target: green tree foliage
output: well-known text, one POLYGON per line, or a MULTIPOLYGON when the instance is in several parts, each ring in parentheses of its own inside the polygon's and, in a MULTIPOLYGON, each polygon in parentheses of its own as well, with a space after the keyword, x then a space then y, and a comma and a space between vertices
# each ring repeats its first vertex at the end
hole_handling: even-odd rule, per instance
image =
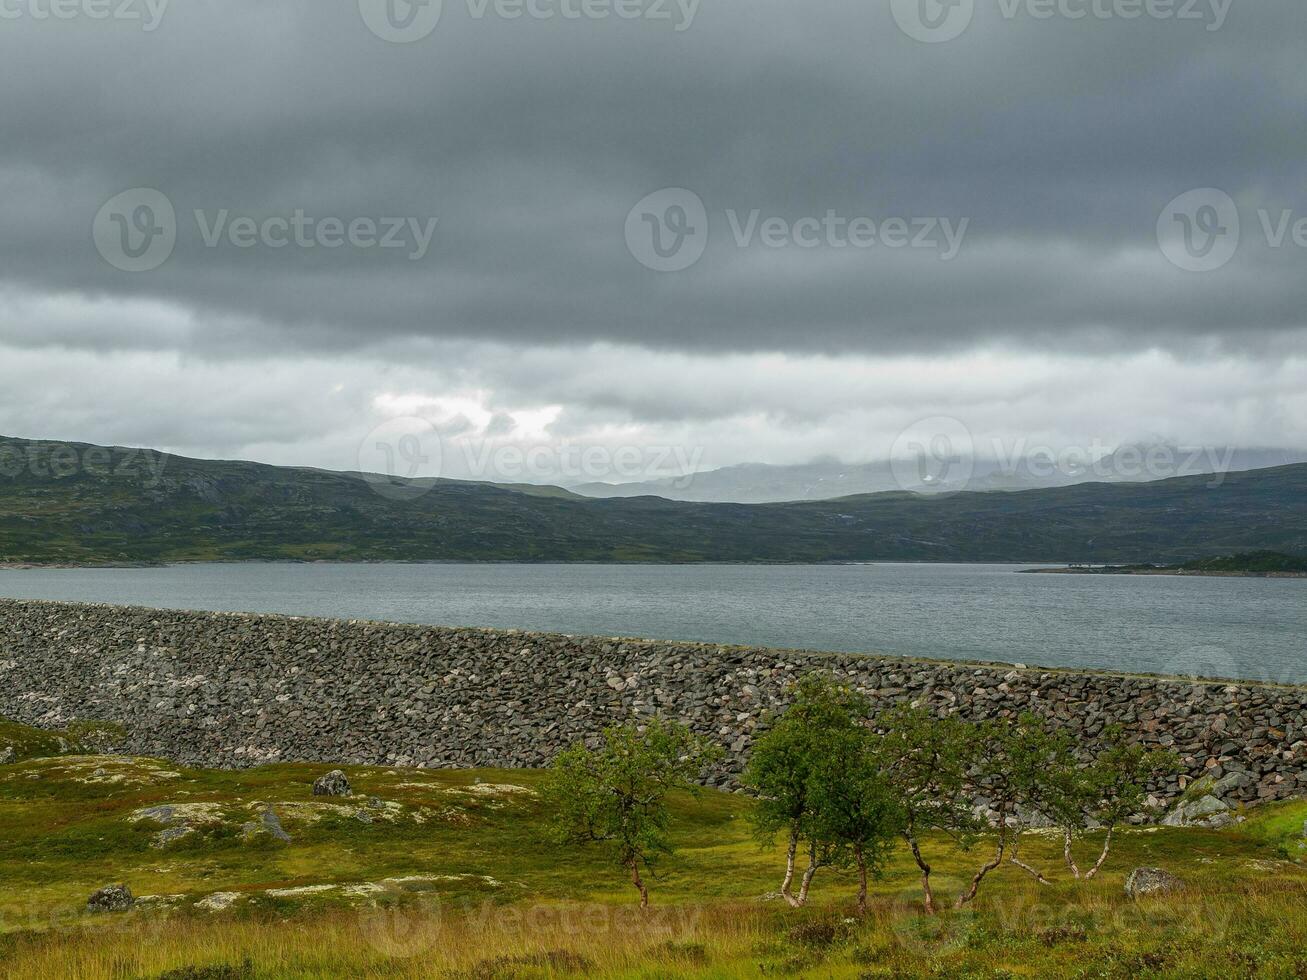
POLYGON ((1034 716, 971 723, 952 716, 939 718, 920 708, 901 706, 879 716, 873 752, 902 810, 901 832, 920 871, 925 908, 932 915, 938 908, 931 882, 932 868, 921 849, 921 833, 932 830, 944 834, 965 850, 971 850, 987 831, 994 830, 994 853, 975 873, 965 891, 955 900, 958 907, 973 901, 984 879, 1003 863, 1019 829, 1018 806, 1027 803, 1053 753, 1056 741, 1034 716), (986 813, 977 812, 979 800, 984 800, 986 813))
POLYGON ((879 877, 889 852, 903 825, 903 814, 872 750, 872 735, 867 729, 860 726, 832 732, 812 770, 808 798, 811 813, 810 834, 822 842, 832 864, 856 867, 859 882, 857 905, 860 914, 866 913, 868 876, 879 877))
POLYGON ((849 748, 869 713, 869 704, 861 694, 821 673, 803 677, 796 686, 793 702, 784 712, 765 721, 765 731, 755 743, 743 780, 758 799, 750 818, 761 844, 770 845, 782 834, 787 842, 786 870, 780 894, 793 907, 805 905, 813 878, 819 868, 840 859, 840 848, 818 816, 815 792, 832 769, 830 760, 849 748), (800 844, 808 851, 808 864, 802 876, 797 896, 792 890, 800 844))
POLYGON ((627 870, 640 896, 640 907, 648 907, 648 889, 640 868, 652 873, 659 857, 673 853, 669 835, 668 793, 680 789, 696 793, 704 769, 722 756, 720 747, 698 737, 683 725, 654 719, 641 728, 631 724, 605 729, 600 746, 592 750, 580 744, 564 751, 553 760, 543 794, 553 813, 550 827, 556 839, 565 843, 603 845, 616 865, 627 870))
MULTIPOLYGON (((1048 737, 1055 748, 1046 766, 1038 773, 1029 797, 1032 809, 1062 830, 1064 861, 1073 878, 1089 880, 1096 876, 1108 859, 1115 829, 1122 822, 1146 809, 1147 785, 1151 780, 1178 772, 1182 769, 1178 756, 1168 750, 1152 750, 1129 742, 1121 726, 1112 726, 1101 733, 1093 760, 1085 765, 1078 759, 1074 743, 1064 734, 1048 737), (1074 842, 1091 827, 1105 830, 1104 840, 1095 863, 1082 874, 1074 855, 1074 842)), ((1050 882, 1039 871, 1016 859, 1016 864, 1045 884, 1050 882)))
POLYGON ((903 814, 902 834, 920 871, 926 912, 938 911, 931 883, 932 868, 921 851, 921 834, 930 831, 942 832, 964 847, 971 847, 983 828, 983 822, 974 814, 969 793, 968 771, 977 753, 971 726, 956 718, 936 718, 923 709, 901 706, 880 716, 875 724, 880 733, 874 749, 880 766, 894 791, 903 814))

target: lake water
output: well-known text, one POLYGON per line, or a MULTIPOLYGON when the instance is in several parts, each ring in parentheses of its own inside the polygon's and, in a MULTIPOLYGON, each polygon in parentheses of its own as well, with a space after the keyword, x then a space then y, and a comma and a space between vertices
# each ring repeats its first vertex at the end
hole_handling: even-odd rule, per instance
POLYGON ((245 611, 729 643, 1176 674, 1307 682, 1307 580, 1215 578, 1024 575, 1008 565, 684 566, 389 564, 368 565, 204 564, 144 569, 0 570, 0 596, 98 602, 184 609, 245 611))

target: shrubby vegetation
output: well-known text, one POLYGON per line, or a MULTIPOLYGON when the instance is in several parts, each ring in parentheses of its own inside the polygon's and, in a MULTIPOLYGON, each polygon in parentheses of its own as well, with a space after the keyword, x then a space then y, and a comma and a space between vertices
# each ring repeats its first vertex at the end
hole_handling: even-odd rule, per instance
POLYGON ((648 907, 648 889, 640 868, 652 873, 659 855, 672 852, 667 832, 669 820, 667 795, 678 788, 698 792, 697 780, 707 766, 721 755, 721 750, 692 734, 686 727, 655 719, 639 729, 632 725, 607 728, 597 750, 579 744, 556 757, 543 793, 553 807, 552 833, 562 842, 601 844, 607 849, 615 865, 628 871, 640 897, 640 907, 648 907))
MULTIPOLYGON (((996 851, 998 828, 977 820, 970 854, 918 821, 914 839, 938 880, 939 914, 925 916, 916 883, 920 870, 901 830, 886 837, 876 801, 901 806, 900 773, 887 772, 876 753, 892 733, 854 714, 867 724, 837 725, 805 799, 830 822, 805 822, 818 839, 845 841, 844 851, 830 850, 805 908, 760 899, 782 877, 788 830, 771 851, 758 848, 750 822, 756 798, 712 791, 663 793, 655 908, 625 902, 628 868, 611 875, 621 838, 585 847, 544 841, 547 826, 557 835, 558 801, 540 798, 552 775, 540 771, 446 770, 344 766, 356 797, 322 802, 310 794, 325 764, 292 764, 223 771, 128 757, 70 758, 48 734, 7 726, 39 759, 0 765, 0 974, 18 980, 73 976, 86 980, 362 976, 422 980, 432 977, 696 977, 818 976, 836 979, 1047 977, 1178 980, 1244 976, 1281 980, 1307 975, 1307 801, 1272 802, 1248 811, 1244 822, 1218 831, 1190 826, 1118 830, 1104 867, 1089 878, 1107 832, 1071 823, 1080 879, 1064 865, 1064 830, 1020 834, 1037 807, 1023 799, 1014 809, 1003 866, 983 879, 979 896, 960 910, 949 907, 996 851), (156 847, 162 824, 138 815, 159 806, 215 808, 221 822, 201 825, 187 841, 156 847), (1134 898, 1123 890, 1127 872, 1136 867, 1163 867, 1186 883, 1177 895, 1134 898), (86 896, 109 882, 127 882, 139 901, 136 910, 108 915, 87 913, 86 896), (293 839, 273 846, 244 837, 243 824, 271 805, 293 839), (866 916, 849 915, 861 842, 869 880, 866 916), (1059 882, 1051 888, 1012 868, 1019 840, 1019 859, 1059 882), (209 905, 219 894, 237 898, 231 907, 209 905)), ((970 726, 900 709, 923 726, 892 744, 960 745, 970 726)), ((649 758, 681 768, 686 745, 632 728, 625 733, 656 750, 616 753, 638 771, 649 758)), ((1107 732, 1073 767, 1083 777, 1126 771, 1107 732)), ((831 684, 831 701, 857 707, 856 695, 831 684)), ((600 808, 612 816, 639 794, 627 794, 600 808)), ((1037 728, 1017 729, 1006 730, 1032 745, 1037 728)), ((611 743, 596 737, 588 752, 602 757, 611 743)), ((808 861, 802 841, 793 892, 808 861)), ((955 767, 919 766, 939 778, 955 767)), ((1142 754, 1121 738, 1120 751, 1142 754)))
MULTIPOLYGON (((807 905, 814 878, 822 867, 857 868, 859 912, 867 911, 867 879, 879 876, 897 842, 906 846, 920 875, 924 910, 939 913, 926 841, 945 841, 969 853, 984 840, 992 844, 953 903, 959 909, 974 901, 987 876, 1007 860, 1046 885, 1052 879, 1019 856, 1020 832, 1031 826, 1054 828, 1061 835, 1063 859, 1073 880, 1091 880, 1107 863, 1116 827, 1145 810, 1148 781, 1179 770, 1175 754, 1129 743, 1120 727, 1106 729, 1093 746, 1083 746, 1035 715, 975 722, 903 705, 874 716, 865 696, 825 675, 813 674, 799 681, 790 708, 767 720, 744 773, 744 783, 756 799, 750 818, 756 837, 765 848, 784 840, 786 859, 779 895, 793 908, 807 905), (1082 872, 1074 846, 1089 828, 1106 832, 1094 863, 1082 872)), ((666 794, 675 788, 688 788, 719 753, 682 726, 658 720, 608 729, 598 750, 575 747, 556 758, 548 785, 560 840, 608 844, 615 864, 628 870, 645 906, 649 898, 639 868, 652 868, 655 855, 668 852, 666 794)))

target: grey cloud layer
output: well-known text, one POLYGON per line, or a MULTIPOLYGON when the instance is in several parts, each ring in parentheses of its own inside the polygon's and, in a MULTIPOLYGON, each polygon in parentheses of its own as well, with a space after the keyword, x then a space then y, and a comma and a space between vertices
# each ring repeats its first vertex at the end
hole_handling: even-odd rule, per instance
MULTIPOLYGON (((1297 64, 1306 31, 1297 0, 1237 0, 1219 32, 1191 22, 1003 19, 997 0, 980 0, 971 30, 950 44, 922 45, 897 30, 886 3, 705 0, 688 31, 655 22, 472 19, 464 3, 447 2, 437 31, 416 45, 388 45, 367 32, 354 3, 173 0, 156 32, 110 22, 0 21, 0 281, 28 295, 80 293, 175 305, 194 314, 196 327, 181 339, 127 324, 71 343, 184 350, 347 350, 407 336, 541 343, 608 341, 684 351, 934 352, 1008 340, 1064 349, 1267 347, 1303 324, 1306 251, 1251 242, 1218 274, 1183 274, 1159 255, 1153 229, 1163 205, 1190 187, 1217 186, 1236 196, 1252 226, 1257 207, 1307 214, 1307 83, 1297 64), (204 247, 192 210, 243 215, 440 218, 430 252, 419 262, 382 250, 204 247), (923 250, 734 247, 726 210, 797 218, 822 214, 970 218, 966 241, 951 263, 923 250), (134 276, 114 270, 95 253, 89 230, 94 213, 115 193, 143 185, 166 192, 182 219, 177 251, 161 270, 134 276), (621 235, 628 209, 647 192, 672 185, 695 189, 708 207, 712 237, 703 260, 684 273, 657 275, 632 260, 621 235)), ((14 319, 0 324, 9 343, 41 344, 14 319)))

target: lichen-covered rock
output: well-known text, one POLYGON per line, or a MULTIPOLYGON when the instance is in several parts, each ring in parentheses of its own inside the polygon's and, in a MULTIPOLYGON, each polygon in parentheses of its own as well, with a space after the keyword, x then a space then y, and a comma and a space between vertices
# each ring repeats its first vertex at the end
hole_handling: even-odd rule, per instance
POLYGON ((1126 894, 1133 898, 1159 894, 1166 894, 1181 890, 1185 887, 1184 880, 1160 868, 1139 867, 1133 870, 1126 879, 1125 886, 1126 894))
MULTIPOLYGON (((571 744, 596 739, 607 725, 659 714, 683 722, 728 750, 719 766, 704 777, 709 785, 735 789, 763 716, 787 705, 793 683, 812 670, 825 670, 862 691, 877 710, 912 700, 935 712, 978 721, 1034 711, 1088 745, 1107 725, 1120 724, 1147 746, 1173 749, 1186 767, 1180 779, 1161 777, 1144 788, 1159 803, 1172 804, 1188 784, 1208 776, 1227 807, 1307 794, 1307 688, 943 662, 700 644, 241 614, 171 611, 0 599, 0 717, 56 730, 81 717, 121 724, 123 752, 208 767, 245 768, 279 762, 455 768, 540 768, 571 744)), ((121 781, 116 769, 102 781, 121 781)))
POLYGON ((1234 823, 1234 815, 1230 806, 1225 801, 1214 795, 1210 794, 1179 802, 1162 820, 1163 825, 1174 827, 1201 827, 1211 829, 1219 829, 1234 823))
POLYGON ((347 777, 342 770, 334 770, 320 777, 313 783, 312 792, 315 797, 347 797, 351 795, 351 787, 347 777))
POLYGON ((91 895, 87 903, 87 911, 94 913, 103 913, 127 911, 133 907, 135 900, 129 888, 123 884, 115 884, 100 889, 91 895))
POLYGON ((291 843, 292 837, 285 830, 275 809, 271 806, 267 806, 262 812, 258 820, 245 823, 242 828, 245 839, 249 840, 262 836, 267 836, 284 843, 291 843))

